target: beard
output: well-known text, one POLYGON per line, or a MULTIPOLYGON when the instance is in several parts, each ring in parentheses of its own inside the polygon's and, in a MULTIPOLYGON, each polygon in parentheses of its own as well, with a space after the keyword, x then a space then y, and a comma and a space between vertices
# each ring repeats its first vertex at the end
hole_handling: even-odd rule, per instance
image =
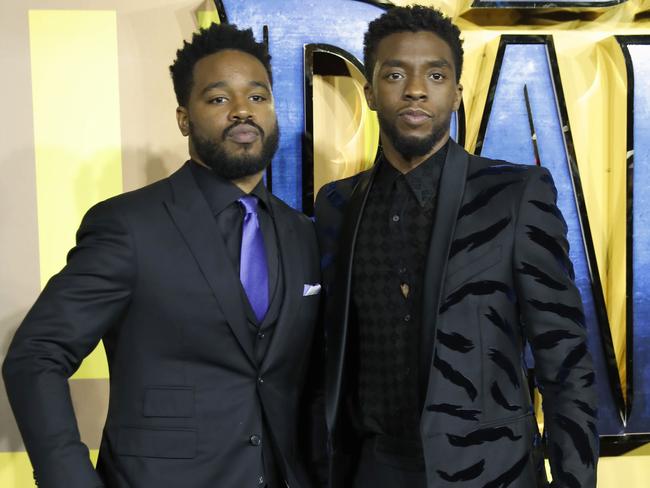
POLYGON ((279 132, 277 121, 267 135, 263 129, 252 121, 233 124, 224 130, 220 141, 204 137, 197 133, 192 123, 189 124, 189 137, 197 154, 203 163, 209 167, 218 175, 227 180, 237 180, 260 172, 268 167, 278 147, 279 137, 279 132), (262 147, 259 154, 252 154, 234 155, 225 148, 224 142, 229 130, 243 123, 250 125, 259 131, 262 142, 262 147))
POLYGON ((391 142, 394 147, 405 159, 410 160, 414 158, 423 156, 430 152, 435 145, 442 140, 449 131, 451 119, 451 114, 448 118, 433 126, 431 133, 423 137, 407 136, 400 132, 395 123, 386 119, 382 114, 378 112, 378 118, 380 127, 386 136, 391 142))

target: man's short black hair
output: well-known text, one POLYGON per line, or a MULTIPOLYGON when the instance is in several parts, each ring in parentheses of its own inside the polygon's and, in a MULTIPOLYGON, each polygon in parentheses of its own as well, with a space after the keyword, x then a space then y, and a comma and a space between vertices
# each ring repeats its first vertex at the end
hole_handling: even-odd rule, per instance
POLYGON ((462 40, 460 38, 460 31, 456 25, 452 23, 451 19, 435 8, 418 5, 403 7, 392 7, 385 13, 370 23, 364 38, 364 65, 368 82, 371 83, 376 57, 376 50, 381 40, 394 33, 427 31, 435 34, 448 44, 453 54, 456 74, 456 82, 459 82, 462 70, 463 58, 462 40))
POLYGON ((180 106, 186 106, 188 102, 193 83, 193 68, 198 61, 207 56, 226 49, 238 50, 250 54, 259 60, 264 66, 268 74, 269 80, 272 84, 272 75, 270 62, 271 58, 266 45, 255 40, 251 29, 239 30, 235 24, 220 24, 212 23, 209 28, 202 29, 193 35, 191 42, 184 41, 183 47, 176 52, 177 56, 170 69, 177 101, 180 106))

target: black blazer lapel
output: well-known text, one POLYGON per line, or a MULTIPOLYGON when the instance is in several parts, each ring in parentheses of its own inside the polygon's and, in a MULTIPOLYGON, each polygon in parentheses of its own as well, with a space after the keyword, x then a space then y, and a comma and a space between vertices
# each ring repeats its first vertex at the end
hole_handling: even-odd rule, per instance
POLYGON ((336 268, 334 281, 332 287, 330 303, 326 310, 327 344, 326 379, 326 418, 328 429, 331 433, 334 429, 338 410, 342 403, 341 397, 344 372, 344 362, 349 330, 349 315, 350 311, 353 256, 359 227, 370 190, 380 163, 377 163, 370 172, 362 174, 351 194, 342 222, 339 237, 339 246, 336 259, 336 268))
POLYGON ((436 208, 425 271, 423 291, 423 309, 420 374, 420 389, 422 402, 426 396, 434 346, 437 319, 441 298, 451 242, 453 238, 458 213, 465 189, 469 160, 468 153, 455 142, 450 139, 448 151, 440 182, 436 208))
POLYGON ((173 192, 173 199, 164 203, 171 217, 184 238, 205 278, 213 292, 228 323, 250 361, 256 364, 253 352, 252 338, 248 328, 244 306, 239 293, 241 285, 233 267, 228 258, 223 238, 219 235, 216 224, 208 205, 194 179, 187 162, 180 170, 169 177, 173 192))

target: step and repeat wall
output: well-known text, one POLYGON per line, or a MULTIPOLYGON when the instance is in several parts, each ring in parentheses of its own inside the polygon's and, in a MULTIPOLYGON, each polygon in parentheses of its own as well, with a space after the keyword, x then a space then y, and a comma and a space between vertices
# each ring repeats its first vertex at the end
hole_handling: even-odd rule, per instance
MULTIPOLYGON (((265 179, 272 191, 290 205, 311 215, 314 196, 323 184, 371 167, 378 147, 378 124, 363 98, 362 45, 366 24, 392 5, 407 5, 407 1, 333 0, 93 0, 4 0, 0 5, 0 52, 4 116, 0 120, 0 220, 2 267, 0 278, 0 361, 20 321, 48 279, 62 267, 83 213, 96 202, 167 176, 187 159, 187 142, 178 132, 175 117, 176 104, 168 70, 178 48, 198 28, 216 21, 252 28, 257 38, 268 42, 273 59, 275 99, 281 134, 280 148, 265 179)), ((463 105, 453 121, 452 136, 469 150, 485 156, 549 167, 559 191, 558 203, 566 218, 577 282, 583 298, 600 400, 599 426, 606 454, 650 442, 650 233, 650 137, 650 0, 535 1, 421 0, 450 14, 462 31, 465 52, 463 105)), ((96 457, 108 399, 108 371, 101 343, 69 382, 83 440, 96 457)), ((0 391, 0 487, 33 487, 32 470, 2 387, 0 391)), ((602 459, 599 486, 645 486, 643 457, 650 449, 641 447, 630 456, 602 459)))

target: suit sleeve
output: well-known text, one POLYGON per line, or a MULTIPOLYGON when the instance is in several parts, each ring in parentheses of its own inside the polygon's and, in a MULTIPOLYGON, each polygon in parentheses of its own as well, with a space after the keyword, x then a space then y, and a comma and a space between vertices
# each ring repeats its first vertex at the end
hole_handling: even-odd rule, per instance
POLYGON ((317 195, 314 208, 315 225, 320 254, 320 260, 326 299, 331 293, 331 288, 335 272, 335 258, 338 250, 339 236, 344 211, 352 185, 349 179, 342 182, 334 182, 327 184, 320 189, 317 195))
POLYGON ((325 341, 326 337, 325 328, 325 316, 326 296, 329 289, 330 276, 333 259, 332 243, 325 238, 324 231, 325 218, 323 216, 324 209, 329 203, 326 198, 326 192, 331 183, 319 191, 315 202, 314 219, 318 246, 322 288, 317 330, 312 351, 312 358, 310 375, 312 387, 311 401, 309 409, 310 415, 310 430, 311 440, 309 448, 309 465, 312 477, 317 486, 324 487, 328 485, 328 464, 327 441, 328 437, 325 416, 325 341))
POLYGON ((532 168, 520 203, 513 265, 524 330, 534 355, 536 376, 543 399, 544 420, 554 487, 587 488, 596 486, 596 469, 598 454, 597 414, 593 364, 587 346, 586 324, 580 295, 574 283, 573 267, 569 257, 566 224, 556 204, 557 194, 551 175, 545 168, 532 168))
POLYGON ((84 218, 77 235, 77 245, 69 252, 67 264, 60 273, 52 277, 18 329, 9 348, 3 367, 3 374, 9 400, 33 466, 36 479, 41 487, 82 488, 103 486, 90 461, 88 448, 81 442, 67 380, 78 368, 83 360, 95 347, 101 338, 116 326, 129 304, 136 269, 132 239, 126 226, 111 208, 110 203, 104 202, 91 209, 84 218))

